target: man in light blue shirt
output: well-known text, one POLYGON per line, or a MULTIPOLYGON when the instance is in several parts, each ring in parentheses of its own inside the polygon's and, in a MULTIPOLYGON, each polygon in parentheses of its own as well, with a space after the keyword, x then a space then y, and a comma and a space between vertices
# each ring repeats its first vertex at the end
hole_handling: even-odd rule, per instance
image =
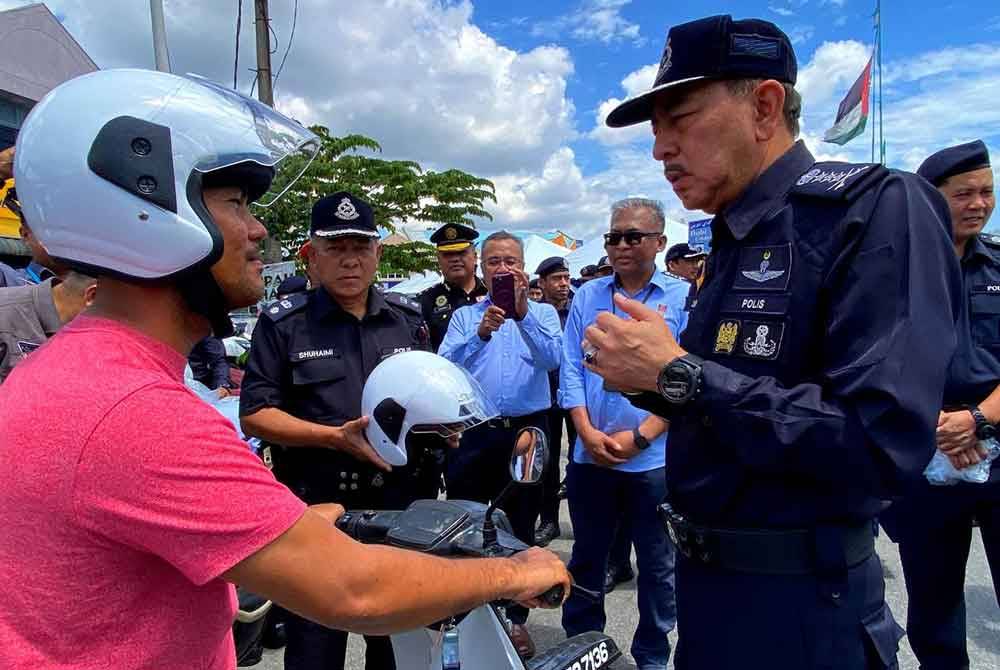
MULTIPOLYGON (((654 258, 665 246, 663 205, 653 199, 631 198, 613 204, 610 231, 604 236, 614 275, 592 280, 578 290, 566 323, 560 379, 560 404, 569 411, 578 432, 573 461, 567 467, 567 497, 575 539, 569 569, 578 585, 594 590, 603 590, 608 559, 619 518, 628 517, 638 565, 637 594, 640 620, 630 650, 640 670, 666 669, 670 651, 667 634, 675 625, 673 574, 673 549, 660 522, 656 508, 665 496, 664 472, 668 422, 635 407, 623 395, 604 386, 602 378, 584 368, 581 344, 585 329, 603 311, 615 311, 612 297, 616 291, 638 300, 661 313, 673 332, 679 332, 686 324, 685 302, 690 284, 659 272, 654 258)), ((563 626, 568 636, 595 630, 603 631, 606 619, 603 605, 571 595, 563 607, 563 626)))
MULTIPOLYGON (((528 300, 529 276, 523 271, 524 249, 520 239, 506 232, 497 232, 484 239, 481 252, 483 279, 491 294, 482 302, 462 307, 454 313, 438 353, 469 371, 500 410, 501 417, 464 432, 459 450, 450 451, 446 474, 448 498, 487 502, 495 499, 510 480, 509 463, 517 431, 526 426, 536 426, 548 434, 547 418, 551 404, 548 371, 559 368, 562 352, 560 317, 551 305, 528 300), (515 299, 513 313, 507 313, 494 302, 494 277, 508 273, 513 275, 515 299)), ((528 544, 533 544, 534 526, 540 500, 538 488, 519 492, 503 504, 516 536, 528 544)), ((525 626, 527 609, 513 605, 506 611, 513 624, 512 638, 520 656, 527 658, 534 654, 534 646, 525 626)))

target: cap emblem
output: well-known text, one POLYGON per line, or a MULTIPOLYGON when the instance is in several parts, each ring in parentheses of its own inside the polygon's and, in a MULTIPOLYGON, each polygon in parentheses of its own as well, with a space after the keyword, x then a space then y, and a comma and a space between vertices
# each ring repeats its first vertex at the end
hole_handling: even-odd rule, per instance
POLYGON ((336 217, 342 220, 352 220, 357 219, 360 215, 349 198, 345 197, 339 204, 335 213, 336 217))
POLYGON ((448 227, 445 231, 445 237, 449 240, 453 240, 457 238, 457 233, 456 229, 452 227, 448 227))
POLYGON ((670 68, 672 64, 672 50, 670 38, 668 37, 664 50, 659 69, 658 78, 665 74, 670 68))

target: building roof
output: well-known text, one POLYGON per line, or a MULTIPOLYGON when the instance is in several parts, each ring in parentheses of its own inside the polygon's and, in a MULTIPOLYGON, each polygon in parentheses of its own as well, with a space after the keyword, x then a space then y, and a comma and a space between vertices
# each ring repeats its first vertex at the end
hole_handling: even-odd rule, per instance
POLYGON ((98 69, 95 63, 45 5, 39 3, 0 12, 0 91, 31 101, 37 102, 51 89, 67 80, 98 69))

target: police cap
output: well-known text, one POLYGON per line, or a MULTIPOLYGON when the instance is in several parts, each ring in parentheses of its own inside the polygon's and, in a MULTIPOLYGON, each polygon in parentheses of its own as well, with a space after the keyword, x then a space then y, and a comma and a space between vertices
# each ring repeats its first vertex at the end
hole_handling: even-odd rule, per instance
POLYGON ((583 277, 592 277, 596 273, 597 269, 596 265, 591 264, 585 266, 581 269, 580 276, 583 277))
POLYGON ((758 79, 773 79, 784 83, 795 84, 797 76, 797 64, 795 54, 788 36, 772 23, 757 19, 734 20, 728 15, 717 15, 674 26, 669 30, 665 47, 652 88, 648 91, 621 103, 608 115, 606 122, 609 127, 623 127, 650 120, 652 116, 654 97, 661 91, 689 82, 713 79, 718 80, 747 78, 758 79))
POLYGON ((687 243, 680 243, 672 246, 667 250, 665 257, 666 262, 682 259, 690 259, 705 256, 705 252, 700 249, 690 247, 687 243))
POLYGON ((317 201, 313 206, 310 230, 311 235, 327 238, 347 235, 368 237, 379 239, 379 235, 371 206, 366 202, 347 192, 338 192, 317 201))
POLYGON ((569 267, 566 261, 563 257, 553 256, 542 261, 538 266, 535 272, 539 277, 543 278, 550 274, 563 271, 568 272, 569 267))
POLYGON ((472 245, 473 241, 479 237, 479 233, 472 227, 461 224, 449 223, 437 229, 430 237, 430 241, 437 246, 437 250, 443 252, 452 252, 463 251, 472 245))
POLYGON ((984 168, 990 167, 989 153, 986 146, 980 139, 975 141, 943 149, 929 156, 919 167, 917 173, 935 186, 939 186, 949 177, 984 168))
POLYGON ((610 262, 608 256, 602 256, 599 260, 596 266, 595 271, 596 272, 606 268, 610 268, 612 267, 610 262))

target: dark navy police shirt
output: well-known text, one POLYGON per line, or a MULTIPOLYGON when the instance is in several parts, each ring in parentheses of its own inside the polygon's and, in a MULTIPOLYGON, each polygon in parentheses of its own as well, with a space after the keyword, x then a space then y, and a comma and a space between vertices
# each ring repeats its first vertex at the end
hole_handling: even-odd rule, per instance
POLYGON ((666 473, 670 502, 694 521, 715 526, 781 528, 853 523, 872 518, 913 479, 921 476, 935 449, 935 430, 948 363, 954 350, 960 283, 944 198, 923 179, 876 165, 818 164, 800 141, 759 177, 737 201, 714 218, 705 282, 689 300, 690 318, 680 343, 686 350, 705 359, 700 395, 675 413, 657 394, 642 394, 633 401, 671 418, 666 473))

